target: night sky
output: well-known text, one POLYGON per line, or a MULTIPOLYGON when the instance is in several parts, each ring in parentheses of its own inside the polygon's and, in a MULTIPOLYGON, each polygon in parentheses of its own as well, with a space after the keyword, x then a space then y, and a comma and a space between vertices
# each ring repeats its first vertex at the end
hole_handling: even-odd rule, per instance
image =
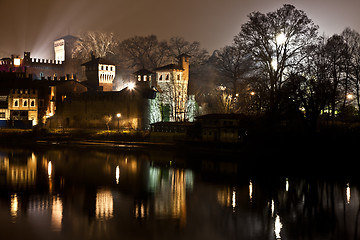
POLYGON ((247 21, 247 15, 255 10, 265 13, 276 10, 286 3, 292 4, 298 9, 304 10, 313 21, 320 26, 320 32, 328 36, 342 31, 346 27, 350 27, 360 32, 360 0, 290 0, 286 1, 280 0, 243 0, 0 0, 1 31, 0 38, 0 57, 7 57, 14 53, 22 56, 24 51, 31 51, 32 57, 43 58, 53 58, 52 45, 54 40, 67 34, 78 35, 84 31, 94 30, 114 32, 119 36, 121 40, 137 35, 143 36, 151 34, 156 34, 161 41, 174 36, 180 36, 189 41, 200 41, 201 45, 211 53, 214 49, 219 49, 232 42, 233 37, 239 32, 242 24, 247 21))

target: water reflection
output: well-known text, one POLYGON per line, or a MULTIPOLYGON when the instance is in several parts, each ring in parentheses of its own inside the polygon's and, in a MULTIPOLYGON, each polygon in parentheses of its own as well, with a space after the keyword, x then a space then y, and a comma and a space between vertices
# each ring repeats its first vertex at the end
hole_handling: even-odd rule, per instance
POLYGON ((110 190, 108 189, 98 189, 96 196, 96 219, 99 220, 107 220, 112 218, 114 209, 113 208, 113 196, 110 190))
POLYGON ((11 198, 10 213, 12 218, 12 222, 15 222, 16 220, 16 218, 18 214, 18 199, 17 194, 13 194, 12 196, 11 194, 11 198))
POLYGON ((51 227, 54 231, 60 231, 62 226, 63 212, 63 206, 61 198, 58 196, 53 196, 52 207, 51 227))
POLYGON ((282 228, 282 222, 281 224, 279 215, 276 215, 274 226, 274 230, 276 239, 281 239, 280 233, 282 228))
POLYGON ((28 234, 44 232, 48 239, 57 236, 61 239, 113 239, 121 237, 125 239, 146 239, 150 237, 157 239, 327 239, 331 236, 338 239, 359 239, 360 216, 359 183, 357 179, 345 178, 328 179, 299 177, 274 177, 244 176, 238 171, 230 171, 234 166, 233 161, 217 169, 218 163, 206 160, 206 169, 201 161, 189 168, 177 158, 153 156, 145 152, 121 152, 91 151, 87 149, 82 151, 63 148, 43 151, 36 150, 4 149, 0 153, 0 213, 0 221, 14 225, 10 228, 0 227, 2 231, 13 231, 25 238, 28 234), (33 230, 20 232, 23 228, 33 230), (224 178, 222 170, 227 171, 224 178))
POLYGON ((350 204, 351 193, 349 183, 347 183, 346 192, 347 205, 348 204, 350 204))

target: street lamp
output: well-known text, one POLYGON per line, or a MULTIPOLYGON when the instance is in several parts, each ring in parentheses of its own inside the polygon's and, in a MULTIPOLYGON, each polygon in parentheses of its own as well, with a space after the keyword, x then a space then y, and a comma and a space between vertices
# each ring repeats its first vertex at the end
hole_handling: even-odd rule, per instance
POLYGON ((119 122, 120 116, 121 118, 121 113, 117 113, 116 116, 118 120, 118 133, 120 131, 119 122))
POLYGON ((128 85, 128 89, 131 91, 135 89, 135 83, 131 82, 129 82, 128 85))
POLYGON ((285 43, 287 39, 285 34, 283 33, 279 33, 276 37, 276 42, 278 45, 282 45, 285 44, 285 43))

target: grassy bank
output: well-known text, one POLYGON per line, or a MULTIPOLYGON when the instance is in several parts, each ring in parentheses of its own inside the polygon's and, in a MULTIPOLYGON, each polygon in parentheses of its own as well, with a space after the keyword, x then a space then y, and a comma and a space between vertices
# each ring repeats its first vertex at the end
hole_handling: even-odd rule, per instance
POLYGON ((149 132, 145 131, 125 130, 121 131, 109 130, 111 131, 104 130, 82 129, 59 129, 37 128, 28 130, 20 129, 0 129, 0 142, 7 143, 22 143, 40 141, 65 141, 85 139, 92 140, 103 140, 126 141, 130 142, 139 141, 149 141, 149 132))

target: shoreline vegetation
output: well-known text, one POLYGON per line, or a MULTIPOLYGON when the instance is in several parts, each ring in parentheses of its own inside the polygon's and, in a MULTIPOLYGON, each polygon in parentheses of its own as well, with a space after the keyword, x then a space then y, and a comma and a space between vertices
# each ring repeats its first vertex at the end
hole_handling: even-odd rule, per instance
POLYGON ((111 142, 132 145, 136 144, 145 145, 150 145, 154 144, 158 145, 175 146, 181 146, 188 145, 189 148, 210 148, 236 150, 248 148, 267 148, 284 149, 290 147, 311 151, 312 147, 345 149, 356 146, 359 141, 360 133, 360 123, 350 123, 336 122, 330 125, 319 128, 316 132, 307 131, 301 128, 294 127, 290 129, 285 127, 269 128, 271 127, 256 127, 250 130, 243 143, 205 142, 197 138, 189 138, 174 142, 169 141, 159 142, 152 141, 150 137, 150 131, 128 130, 110 130, 88 129, 52 129, 44 127, 35 127, 32 129, 0 129, 0 144, 12 145, 33 144, 40 142, 55 142, 66 143, 78 141, 101 142, 111 142))

